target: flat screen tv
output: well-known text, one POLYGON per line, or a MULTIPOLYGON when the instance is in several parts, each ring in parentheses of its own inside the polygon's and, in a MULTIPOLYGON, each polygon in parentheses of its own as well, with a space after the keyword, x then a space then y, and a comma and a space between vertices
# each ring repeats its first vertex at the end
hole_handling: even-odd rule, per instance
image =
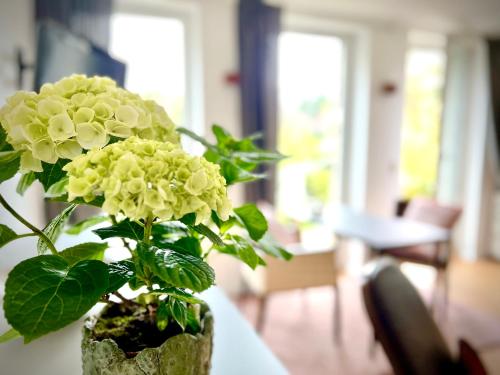
POLYGON ((125 78, 125 72, 126 68, 125 64, 110 56, 107 52, 91 43, 88 39, 73 33, 66 28, 54 22, 44 21, 39 24, 37 28, 37 49, 35 71, 35 78, 34 89, 37 90, 45 83, 50 82, 54 82, 66 76, 77 73, 91 76, 96 75, 107 76, 117 81, 118 85, 123 87, 125 78))

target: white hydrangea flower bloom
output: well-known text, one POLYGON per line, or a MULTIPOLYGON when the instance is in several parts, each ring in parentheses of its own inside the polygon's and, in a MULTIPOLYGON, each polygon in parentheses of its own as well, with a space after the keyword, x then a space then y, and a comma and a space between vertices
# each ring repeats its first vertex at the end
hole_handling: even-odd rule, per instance
POLYGON ((63 169, 68 172, 69 180, 67 188, 70 201, 78 197, 90 201, 100 194, 104 196, 103 210, 113 215, 121 213, 133 220, 145 219, 151 216, 164 220, 179 219, 190 213, 196 213, 196 224, 209 219, 213 209, 222 220, 228 220, 231 209, 231 203, 227 196, 225 179, 220 173, 220 167, 203 158, 187 154, 176 144, 143 139, 133 136, 123 141, 110 144, 101 149, 93 149, 70 162, 63 169))
POLYGON ((46 84, 41 87, 40 93, 30 92, 19 92, 7 99, 7 103, 0 110, 0 122, 7 134, 7 140, 15 150, 24 150, 21 162, 21 172, 42 171, 41 162, 56 163, 58 159, 73 159, 86 150, 105 147, 112 137, 125 138, 135 135, 143 138, 179 144, 179 137, 175 130, 175 126, 162 107, 150 100, 144 100, 137 95, 117 87, 114 81, 106 77, 87 77, 83 75, 72 75, 53 84, 46 84))

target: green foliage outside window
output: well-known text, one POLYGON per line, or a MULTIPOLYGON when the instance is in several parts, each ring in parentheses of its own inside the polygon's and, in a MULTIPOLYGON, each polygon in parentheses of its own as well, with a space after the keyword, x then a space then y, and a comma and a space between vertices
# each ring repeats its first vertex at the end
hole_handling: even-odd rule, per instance
POLYGON ((406 101, 404 111, 404 122, 402 130, 401 155, 401 168, 400 173, 402 198, 407 199, 417 196, 431 196, 435 193, 438 175, 442 105, 443 107, 442 94, 444 80, 445 58, 441 50, 413 49, 408 54, 408 61, 406 81, 406 101))

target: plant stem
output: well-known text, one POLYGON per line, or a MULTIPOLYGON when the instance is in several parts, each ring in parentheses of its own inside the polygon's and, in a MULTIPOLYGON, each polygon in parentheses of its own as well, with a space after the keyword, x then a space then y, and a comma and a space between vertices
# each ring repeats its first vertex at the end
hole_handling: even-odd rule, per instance
MULTIPOLYGON (((152 215, 150 215, 146 218, 144 226, 144 235, 143 242, 146 244, 150 244, 150 239, 152 230, 153 220, 154 219, 152 215)), ((146 280, 145 280, 147 288, 151 293, 152 289, 151 277, 151 273, 147 267, 146 266, 144 270, 145 274, 146 280)))
POLYGON ((120 293, 117 291, 116 291, 112 294, 122 301, 125 305, 130 306, 128 307, 135 305, 139 305, 134 301, 130 300, 125 297, 120 293))
POLYGON ((149 245, 150 241, 151 234, 152 230, 153 218, 151 215, 146 218, 144 230, 144 242, 149 245))
POLYGON ((41 238, 47 245, 49 249, 53 255, 57 255, 58 252, 51 240, 47 237, 45 233, 30 223, 14 210, 6 201, 0 193, 0 204, 19 221, 27 227, 32 230, 34 234, 41 238))

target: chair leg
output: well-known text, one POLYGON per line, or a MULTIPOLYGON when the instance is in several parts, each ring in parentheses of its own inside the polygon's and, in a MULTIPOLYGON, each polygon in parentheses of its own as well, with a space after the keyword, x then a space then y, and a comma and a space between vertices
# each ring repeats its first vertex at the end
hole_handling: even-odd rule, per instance
POLYGON ((430 310, 433 315, 436 311, 437 302, 439 298, 439 289, 441 277, 441 271, 437 268, 437 272, 433 290, 431 303, 430 310))
POLYGON ((342 316, 341 311, 340 290, 337 281, 334 286, 334 291, 333 322, 333 331, 334 341, 337 345, 341 343, 341 320, 342 316))
POLYGON ((265 321, 266 309, 267 307, 268 297, 267 295, 263 295, 258 298, 259 302, 258 309, 256 324, 256 330, 260 335, 262 332, 264 327, 265 321))
POLYGON ((431 309, 430 309, 433 314, 438 314, 439 312, 439 304, 440 294, 442 294, 445 286, 444 271, 443 269, 439 268, 435 269, 437 270, 436 278, 433 290, 432 300, 431 305, 431 309))
POLYGON ((445 268, 437 268, 437 274, 433 294, 431 305, 431 312, 438 318, 442 315, 445 319, 447 316, 449 300, 449 281, 448 270, 445 268), (442 298, 442 301, 439 301, 440 297, 442 298))
POLYGON ((377 345, 378 345, 378 338, 375 332, 374 330, 372 339, 369 347, 369 355, 370 359, 373 359, 375 357, 377 345))
POLYGON ((446 319, 448 315, 449 297, 449 272, 446 268, 441 271, 442 272, 443 282, 443 296, 444 300, 443 309, 444 309, 443 314, 444 318, 446 319))

